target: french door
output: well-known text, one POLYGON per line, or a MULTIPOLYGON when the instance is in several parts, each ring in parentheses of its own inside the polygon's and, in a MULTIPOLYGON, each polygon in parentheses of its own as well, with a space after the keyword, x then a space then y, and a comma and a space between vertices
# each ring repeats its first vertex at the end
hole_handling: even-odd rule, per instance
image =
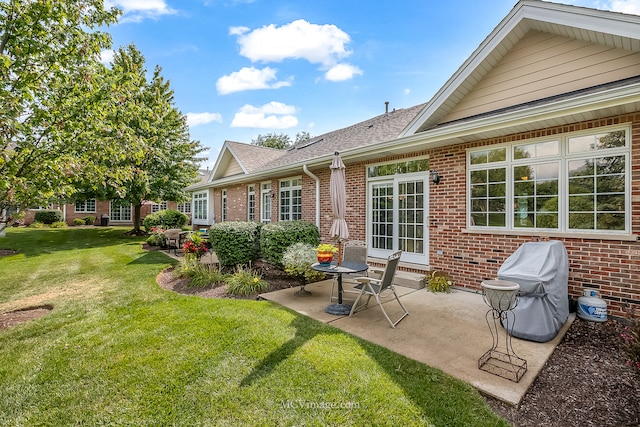
POLYGON ((423 173, 416 176, 403 175, 382 180, 369 182, 368 232, 370 254, 374 257, 385 258, 395 251, 403 250, 402 260, 410 263, 428 264, 428 177, 423 173))

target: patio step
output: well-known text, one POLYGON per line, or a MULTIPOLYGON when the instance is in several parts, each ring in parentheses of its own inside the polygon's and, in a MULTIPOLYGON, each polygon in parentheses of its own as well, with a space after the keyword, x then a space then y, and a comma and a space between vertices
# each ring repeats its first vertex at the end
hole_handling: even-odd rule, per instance
POLYGON ((414 289, 421 289, 425 287, 425 275, 417 273, 402 271, 397 271, 395 277, 394 284, 396 285, 414 289))

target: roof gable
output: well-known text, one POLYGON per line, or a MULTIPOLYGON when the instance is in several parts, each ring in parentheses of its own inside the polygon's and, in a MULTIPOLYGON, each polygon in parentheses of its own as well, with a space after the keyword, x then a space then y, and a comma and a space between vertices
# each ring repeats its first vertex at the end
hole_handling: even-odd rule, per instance
POLYGON ((210 175, 209 182, 219 179, 236 175, 242 175, 251 174, 265 165, 285 155, 285 151, 276 149, 237 142, 229 141, 225 141, 216 162, 210 175))
POLYGON ((512 10, 437 93, 409 126, 403 135, 409 135, 431 129, 441 124, 557 95, 591 87, 616 80, 640 75, 640 17, 579 7, 556 4, 534 0, 522 0, 512 10), (608 75, 601 74, 614 60, 620 66, 608 75), (584 74, 583 78, 572 73, 577 65, 584 74), (539 64, 540 60, 551 55, 556 56, 545 64, 539 64), (588 64, 589 59, 595 63, 588 64), (547 90, 540 91, 541 86, 547 90))

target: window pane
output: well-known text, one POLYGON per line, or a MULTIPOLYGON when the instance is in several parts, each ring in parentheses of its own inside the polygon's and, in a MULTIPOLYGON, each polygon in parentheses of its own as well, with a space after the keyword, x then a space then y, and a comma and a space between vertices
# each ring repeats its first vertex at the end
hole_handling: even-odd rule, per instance
POLYGON ((594 214, 590 213, 573 213, 569 212, 569 229, 575 229, 594 230, 594 214))
POLYGON ((573 196, 569 197, 569 212, 577 212, 579 211, 584 212, 594 212, 594 195, 580 195, 578 196, 573 196))
POLYGON ((625 216, 623 212, 619 213, 597 213, 597 230, 625 230, 625 216))

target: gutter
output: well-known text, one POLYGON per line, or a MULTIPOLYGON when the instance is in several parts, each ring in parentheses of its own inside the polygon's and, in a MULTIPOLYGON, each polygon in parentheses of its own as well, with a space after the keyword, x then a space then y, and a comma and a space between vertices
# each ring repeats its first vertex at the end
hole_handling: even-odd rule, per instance
POLYGON ((307 164, 303 164, 303 169, 304 173, 310 177, 315 180, 316 184, 316 226, 320 229, 320 181, 318 177, 308 170, 307 164))

